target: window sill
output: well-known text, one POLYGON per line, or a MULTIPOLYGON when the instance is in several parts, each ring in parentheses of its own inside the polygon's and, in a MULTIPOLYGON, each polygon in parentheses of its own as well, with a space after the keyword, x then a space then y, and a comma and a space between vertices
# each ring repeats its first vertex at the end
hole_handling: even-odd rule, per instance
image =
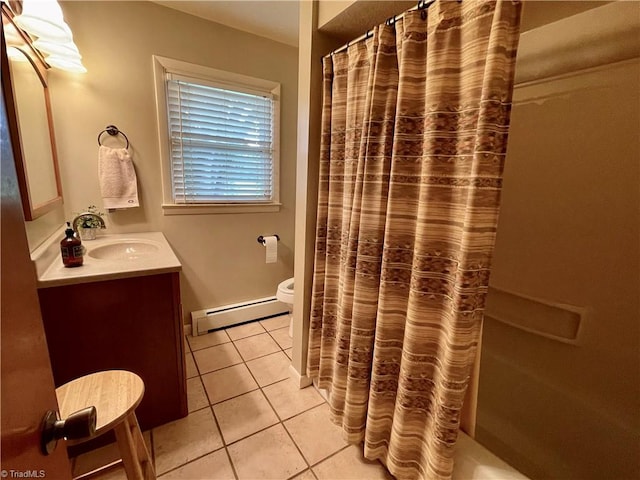
POLYGON ((281 203, 271 203, 267 204, 259 203, 245 203, 243 204, 163 204, 162 206, 164 215, 199 215, 203 214, 256 213, 264 213, 279 212, 281 203))

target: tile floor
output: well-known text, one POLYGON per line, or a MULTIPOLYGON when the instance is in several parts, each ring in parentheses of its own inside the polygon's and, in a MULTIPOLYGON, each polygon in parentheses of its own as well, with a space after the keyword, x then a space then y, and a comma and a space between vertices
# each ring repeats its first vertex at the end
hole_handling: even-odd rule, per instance
MULTIPOLYGON (((313 386, 300 390, 289 378, 291 340, 288 336, 288 316, 238 326, 196 337, 188 337, 186 360, 189 413, 187 417, 144 433, 153 458, 158 478, 164 480, 188 480, 223 479, 368 480, 392 478, 379 462, 369 462, 363 458, 361 447, 349 446, 342 440, 340 430, 329 421, 329 407, 313 386)), ((116 445, 110 445, 75 458, 74 477, 114 461, 118 456, 116 445)), ((91 477, 100 480, 119 480, 127 478, 120 466, 91 477)))

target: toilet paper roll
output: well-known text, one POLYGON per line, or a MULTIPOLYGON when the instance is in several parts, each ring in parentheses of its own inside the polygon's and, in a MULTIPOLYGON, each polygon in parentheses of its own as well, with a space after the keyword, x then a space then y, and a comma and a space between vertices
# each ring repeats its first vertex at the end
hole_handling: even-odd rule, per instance
POLYGON ((275 236, 267 236, 263 237, 265 242, 266 254, 266 263, 276 263, 277 259, 277 245, 278 241, 275 236))

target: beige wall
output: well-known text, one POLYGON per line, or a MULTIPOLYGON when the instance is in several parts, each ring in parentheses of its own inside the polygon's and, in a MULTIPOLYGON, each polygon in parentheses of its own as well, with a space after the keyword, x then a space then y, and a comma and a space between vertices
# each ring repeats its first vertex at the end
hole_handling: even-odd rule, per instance
MULTIPOLYGON (((481 358, 477 440, 533 478, 599 479, 604 478, 636 478, 640 472, 638 453, 640 430, 640 364, 639 283, 640 169, 640 95, 639 91, 640 65, 638 58, 530 82, 516 87, 504 182, 503 197, 491 283, 493 287, 550 303, 573 306, 584 312, 576 344, 566 343, 527 332, 490 318, 485 319, 481 358)), ((557 55, 589 62, 595 56, 590 49, 617 50, 607 38, 601 38, 557 55)), ((523 303, 522 309, 506 320, 518 326, 537 314, 523 303)), ((608 21, 604 11, 620 10, 614 5, 596 12, 600 25, 593 23, 589 33, 594 34, 608 21)), ((569 33, 579 20, 570 18, 556 31, 569 33)), ((522 54, 531 47, 544 57, 544 49, 521 40, 522 54)), ((546 320, 553 329, 563 318, 550 312, 546 320)), ((489 295, 487 306, 500 311, 500 299, 489 295)), ((571 43, 557 34, 554 39, 557 46, 571 43)), ((538 37, 548 42, 551 29, 545 29, 538 37)), ((636 33, 630 40, 637 45, 638 18, 636 9, 636 33)))
POLYGON ((356 2, 356 0, 338 0, 326 1, 317 1, 317 26, 320 28, 330 21, 356 2))
POLYGON ((295 257, 295 284, 293 354, 292 365, 301 377, 301 385, 310 380, 305 377, 306 366, 309 319, 314 256, 319 164, 321 106, 322 88, 322 66, 319 59, 340 45, 342 41, 318 31, 317 26, 320 5, 316 2, 302 2, 300 6, 299 28, 298 117, 295 242, 297 246, 295 257))
POLYGON ((413 0, 318 0, 318 17, 317 28, 322 32, 341 40, 341 44, 360 36, 373 27, 382 23, 390 17, 401 13, 405 10, 416 6, 417 2, 413 0))
POLYGON ((55 72, 50 73, 51 96, 65 198, 65 211, 68 218, 92 204, 101 205, 97 175, 97 134, 109 124, 114 124, 129 136, 138 178, 141 208, 112 213, 107 217, 108 232, 163 231, 183 265, 182 290, 185 321, 191 311, 275 294, 277 283, 293 275, 293 231, 295 195, 296 104, 297 98, 297 48, 233 29, 148 2, 74 2, 63 2, 64 15, 72 29, 88 73, 82 76, 55 72), (278 82, 282 84, 280 186, 282 207, 279 213, 232 214, 164 216, 161 206, 162 195, 152 61, 153 54, 278 82), (256 242, 258 235, 280 234, 279 259, 276 264, 264 264, 265 249, 256 242))

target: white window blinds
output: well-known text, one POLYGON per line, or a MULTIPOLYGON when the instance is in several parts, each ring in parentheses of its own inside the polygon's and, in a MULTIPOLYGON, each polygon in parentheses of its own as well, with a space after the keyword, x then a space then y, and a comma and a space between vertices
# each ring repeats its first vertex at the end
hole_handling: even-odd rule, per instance
POLYGON ((201 203, 216 203, 269 202, 273 200, 274 188, 274 130, 273 99, 270 93, 253 92, 240 88, 219 87, 205 81, 167 73, 166 87, 171 155, 171 171, 174 202, 186 204, 201 203))

